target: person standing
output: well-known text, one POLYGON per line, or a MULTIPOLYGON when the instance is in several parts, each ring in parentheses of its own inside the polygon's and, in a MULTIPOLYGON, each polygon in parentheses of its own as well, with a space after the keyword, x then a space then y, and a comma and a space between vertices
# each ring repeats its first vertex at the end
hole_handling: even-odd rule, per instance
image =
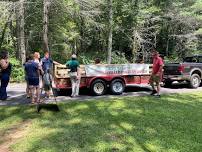
POLYGON ((40 57, 40 53, 38 52, 34 52, 34 54, 33 58, 34 62, 38 63, 39 65, 40 66, 41 66, 40 57))
POLYGON ((34 61, 34 57, 33 60, 29 60, 26 64, 25 62, 25 70, 27 77, 29 87, 31 91, 31 93, 32 103, 36 103, 39 102, 40 98, 40 93, 39 80, 40 72, 42 69, 41 70, 39 64, 34 61))
MULTIPOLYGON (((26 87, 26 97, 29 98, 31 97, 31 93, 28 82, 28 78, 26 72, 25 70, 25 75, 26 87)), ((26 62, 23 64, 24 68, 24 71, 25 69, 25 64, 34 59, 33 58, 31 55, 26 58, 26 62)))
POLYGON ((163 60, 160 56, 158 52, 158 51, 155 50, 157 49, 153 49, 152 52, 153 61, 152 72, 150 79, 150 85, 151 85, 153 90, 152 91, 151 95, 153 95, 157 94, 157 97, 160 97, 160 83, 162 79, 163 73, 163 68, 164 64, 163 60), (157 87, 155 90, 155 83, 157 87))
POLYGON ((51 91, 53 78, 51 74, 49 69, 46 69, 48 70, 44 73, 43 78, 43 84, 45 92, 46 97, 49 98, 51 94, 51 91))
POLYGON ((50 57, 49 52, 45 52, 44 57, 45 58, 42 58, 41 62, 43 71, 45 72, 43 73, 46 73, 48 69, 50 72, 51 72, 53 64, 53 62, 51 58, 50 57))
POLYGON ((68 69, 70 69, 69 75, 70 77, 72 88, 72 92, 71 97, 75 97, 79 95, 80 80, 81 78, 80 71, 80 67, 79 63, 77 59, 77 56, 74 54, 73 53, 71 60, 67 61, 66 65, 68 69))
POLYGON ((50 60, 50 57, 49 52, 45 52, 44 57, 44 59, 43 57, 41 61, 42 65, 42 68, 44 72, 43 79, 43 85, 45 92, 47 98, 49 98, 49 97, 51 93, 52 77, 51 72, 52 74, 52 70, 53 62, 51 58, 50 60))
POLYGON ((39 52, 35 52, 34 55, 34 59, 33 57, 34 63, 35 61, 38 65, 40 70, 39 77, 39 86, 42 91, 43 86, 42 77, 43 73, 42 66, 42 62, 40 60, 40 53, 39 52))
POLYGON ((9 56, 7 51, 2 51, 0 57, 0 61, 1 77, 0 75, 1 79, 0 94, 0 100, 6 100, 7 98, 7 93, 6 89, 8 85, 10 79, 11 69, 11 65, 9 61, 9 56))

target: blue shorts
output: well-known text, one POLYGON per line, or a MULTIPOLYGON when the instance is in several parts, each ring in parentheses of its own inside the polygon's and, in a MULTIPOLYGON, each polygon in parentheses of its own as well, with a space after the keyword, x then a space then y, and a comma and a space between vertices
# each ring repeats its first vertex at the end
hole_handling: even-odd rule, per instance
POLYGON ((28 76, 28 85, 31 86, 39 86, 39 78, 29 78, 28 76))

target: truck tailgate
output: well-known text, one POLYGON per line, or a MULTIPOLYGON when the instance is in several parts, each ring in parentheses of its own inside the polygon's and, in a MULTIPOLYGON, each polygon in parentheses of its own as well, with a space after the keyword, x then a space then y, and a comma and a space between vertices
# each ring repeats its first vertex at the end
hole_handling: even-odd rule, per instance
POLYGON ((181 71, 180 73, 179 68, 181 65, 178 63, 174 63, 170 64, 165 64, 164 69, 164 75, 181 75, 181 71))

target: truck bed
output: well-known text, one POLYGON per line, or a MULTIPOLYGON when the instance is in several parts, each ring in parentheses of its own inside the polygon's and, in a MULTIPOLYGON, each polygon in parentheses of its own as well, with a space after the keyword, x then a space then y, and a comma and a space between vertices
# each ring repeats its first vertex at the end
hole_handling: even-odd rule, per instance
POLYGON ((165 64, 164 69, 164 75, 181 75, 180 70, 179 72, 179 68, 181 64, 179 63, 172 63, 168 64, 165 64))

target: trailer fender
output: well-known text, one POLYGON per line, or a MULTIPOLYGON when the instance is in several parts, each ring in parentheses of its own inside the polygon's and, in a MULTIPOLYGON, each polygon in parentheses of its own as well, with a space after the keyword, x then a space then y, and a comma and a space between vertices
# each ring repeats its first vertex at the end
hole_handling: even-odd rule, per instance
POLYGON ((108 85, 108 82, 106 81, 107 80, 101 77, 94 77, 92 78, 86 78, 88 79, 87 82, 87 88, 90 88, 92 83, 98 79, 102 80, 106 82, 108 85))

